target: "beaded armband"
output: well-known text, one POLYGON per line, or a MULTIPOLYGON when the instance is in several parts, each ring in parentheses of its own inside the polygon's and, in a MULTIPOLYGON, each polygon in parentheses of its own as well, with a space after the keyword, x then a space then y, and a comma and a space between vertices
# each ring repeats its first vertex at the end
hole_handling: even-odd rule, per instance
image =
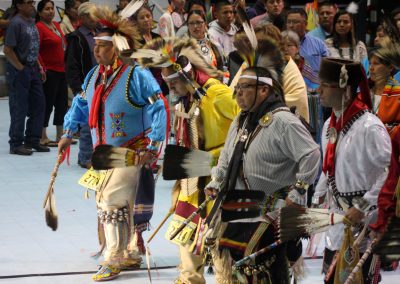
POLYGON ((160 94, 155 94, 153 95, 149 97, 148 96, 148 100, 151 105, 155 103, 157 100, 161 99, 161 98, 160 94))

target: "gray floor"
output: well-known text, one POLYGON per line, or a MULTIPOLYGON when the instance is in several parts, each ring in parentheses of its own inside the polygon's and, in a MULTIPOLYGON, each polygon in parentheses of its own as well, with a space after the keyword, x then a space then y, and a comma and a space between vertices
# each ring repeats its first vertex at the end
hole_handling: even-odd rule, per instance
MULTIPOLYGON (((95 271, 100 260, 95 260, 89 256, 98 250, 95 201, 93 193, 88 200, 84 199, 84 189, 76 183, 84 171, 77 164, 77 146, 72 146, 70 167, 64 164, 60 167, 55 187, 55 193, 57 202, 59 229, 55 232, 51 231, 45 224, 42 206, 43 199, 48 187, 50 175, 56 159, 56 148, 52 149, 51 153, 35 153, 31 156, 25 157, 8 154, 8 134, 9 120, 8 99, 1 98, 0 103, 0 207, 2 211, 0 222, 0 283, 91 283, 90 274, 95 271)), ((177 271, 174 267, 178 264, 177 247, 164 239, 165 226, 149 246, 159 271, 152 271, 153 283, 171 283, 177 275, 177 271)), ((167 182, 159 179, 156 189, 155 215, 152 220, 152 225, 156 226, 165 215, 169 207, 171 182, 167 182)), ((320 274, 321 260, 306 260, 307 277, 302 283, 322 283, 322 278, 320 274)), ((149 283, 146 270, 124 272, 118 279, 114 280, 115 283, 149 283)), ((384 283, 399 283, 399 271, 384 274, 384 283)), ((54 138, 55 131, 54 127, 49 127, 50 138, 54 138)), ((216 283, 211 276, 207 276, 207 283, 216 283)), ((144 233, 144 240, 148 237, 150 233, 144 233)))

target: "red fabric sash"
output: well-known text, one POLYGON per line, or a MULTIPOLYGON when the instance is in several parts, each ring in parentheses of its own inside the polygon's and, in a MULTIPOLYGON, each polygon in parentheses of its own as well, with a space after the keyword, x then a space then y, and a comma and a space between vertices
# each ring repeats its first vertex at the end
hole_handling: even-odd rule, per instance
POLYGON ((326 175, 333 176, 335 175, 335 162, 336 146, 339 134, 343 127, 359 112, 369 108, 367 104, 363 102, 359 94, 338 120, 337 119, 333 111, 332 111, 330 123, 328 128, 335 128, 337 135, 336 141, 332 144, 328 139, 328 142, 323 165, 323 171, 326 175))
POLYGON ((95 88, 95 92, 93 97, 91 106, 89 112, 89 125, 90 129, 97 128, 99 112, 101 97, 104 92, 106 88, 107 80, 113 73, 117 68, 123 64, 122 61, 118 60, 116 66, 108 70, 107 71, 105 66, 101 65, 100 64, 100 68, 98 78, 101 76, 101 81, 95 88))

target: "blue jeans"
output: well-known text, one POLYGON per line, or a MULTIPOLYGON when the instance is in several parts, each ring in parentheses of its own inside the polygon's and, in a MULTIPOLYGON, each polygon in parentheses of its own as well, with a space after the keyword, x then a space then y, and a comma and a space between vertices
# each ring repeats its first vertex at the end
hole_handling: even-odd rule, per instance
POLYGON ((91 159, 93 151, 93 146, 90 129, 87 123, 86 125, 81 125, 79 143, 79 147, 78 160, 81 164, 85 164, 91 161, 91 159))
POLYGON ((6 70, 6 79, 8 83, 9 107, 11 120, 9 132, 10 141, 9 139, 10 148, 15 148, 21 146, 23 143, 33 145, 38 145, 41 137, 43 125, 45 109, 45 100, 40 73, 38 67, 25 66, 23 70, 19 71, 13 67, 10 63, 7 63, 6 70), (25 120, 27 116, 28 118, 25 128, 25 120))

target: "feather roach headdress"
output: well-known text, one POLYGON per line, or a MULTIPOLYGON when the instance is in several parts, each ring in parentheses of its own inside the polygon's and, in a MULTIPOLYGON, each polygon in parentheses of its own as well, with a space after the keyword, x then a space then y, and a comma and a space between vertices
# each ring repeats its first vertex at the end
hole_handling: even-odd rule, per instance
POLYGON ((138 63, 144 67, 167 67, 172 66, 178 70, 186 67, 184 66, 176 66, 178 57, 185 56, 195 68, 204 72, 211 76, 216 76, 220 75, 220 71, 210 65, 204 58, 200 50, 200 48, 196 40, 188 38, 181 39, 173 37, 164 39, 158 38, 149 42, 141 49, 139 49, 130 56, 133 58, 138 59, 138 63))
MULTIPOLYGON (((192 68, 194 66, 197 71, 200 71, 212 77, 218 77, 222 76, 222 72, 211 66, 204 58, 200 50, 200 48, 196 40, 188 38, 181 39, 179 38, 172 37, 170 38, 158 38, 149 42, 141 49, 139 49, 132 53, 131 58, 137 59, 138 63, 144 67, 148 68, 151 67, 157 67, 161 68, 168 67, 172 67, 176 72, 176 73, 169 75, 168 78, 163 78, 166 80, 179 77, 185 81, 187 85, 194 89, 195 93, 199 93, 200 89, 197 83, 187 74, 192 68), (176 61, 182 56, 186 57, 189 63, 185 66, 182 66, 176 61)), ((203 95, 199 94, 200 98, 203 95)))
MULTIPOLYGON (((248 19, 244 10, 238 5, 237 14, 243 26, 244 32, 236 35, 234 43, 238 53, 246 63, 249 68, 255 68, 253 69, 262 68, 267 70, 270 75, 272 80, 272 84, 269 84, 277 91, 281 90, 283 69, 285 65, 284 57, 278 45, 272 40, 262 35, 256 35, 248 19)), ((257 76, 259 82, 263 81, 262 78, 257 76)))
MULTIPOLYGON (((134 48, 139 46, 140 35, 136 27, 128 19, 118 15, 107 7, 98 7, 95 11, 92 17, 97 21, 105 28, 109 29, 113 31, 113 35, 109 37, 97 37, 103 40, 112 41, 114 45, 118 50, 120 52, 134 48)), ((120 14, 129 15, 123 12, 131 6, 127 6, 120 14)))

